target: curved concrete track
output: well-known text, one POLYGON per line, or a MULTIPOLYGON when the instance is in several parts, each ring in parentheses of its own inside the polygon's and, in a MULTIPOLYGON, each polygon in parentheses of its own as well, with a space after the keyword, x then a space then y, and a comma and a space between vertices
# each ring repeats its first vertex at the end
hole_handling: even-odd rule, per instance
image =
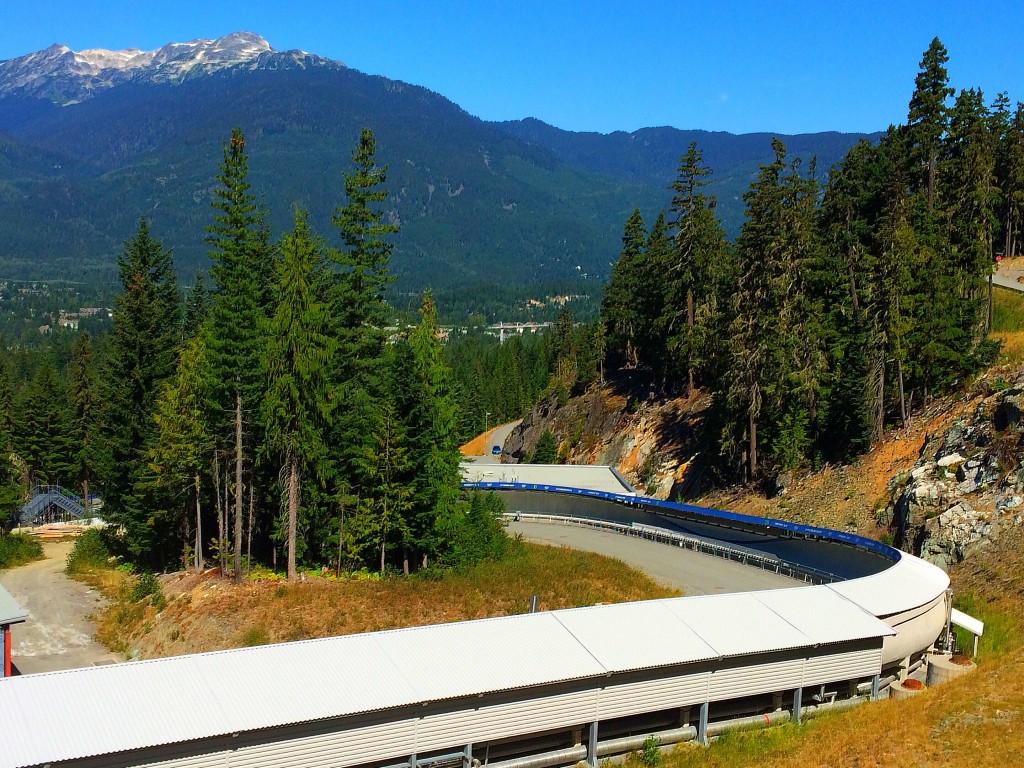
POLYGON ((771 572, 757 569, 744 564, 645 539, 625 536, 617 533, 576 526, 539 522, 513 521, 507 526, 510 533, 519 534, 529 541, 578 549, 616 558, 645 573, 656 581, 668 587, 682 590, 687 595, 712 594, 805 586, 804 582, 771 572))

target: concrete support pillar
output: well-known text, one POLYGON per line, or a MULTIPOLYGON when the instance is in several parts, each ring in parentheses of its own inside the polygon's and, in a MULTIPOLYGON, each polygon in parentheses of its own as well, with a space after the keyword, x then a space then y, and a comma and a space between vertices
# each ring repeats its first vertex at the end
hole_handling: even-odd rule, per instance
POLYGON ((679 722, 678 724, 680 728, 684 727, 689 725, 691 713, 691 707, 682 707, 679 711, 679 722))
POLYGON ((462 764, 464 768, 472 768, 473 762, 473 744, 469 743, 464 748, 462 764))
POLYGON ((699 717, 697 739, 700 744, 707 746, 709 742, 707 733, 709 714, 709 705, 707 701, 701 705, 699 717))
POLYGON ((409 764, 410 768, 417 768, 417 756, 414 752, 409 759, 409 764))
POLYGON ((595 721, 590 724, 587 751, 587 763, 593 768, 598 768, 597 746, 598 730, 598 721, 595 721))
POLYGON ((880 681, 880 675, 876 674, 872 679, 871 694, 871 701, 877 701, 879 697, 880 681))
POLYGON ((572 743, 572 746, 577 747, 582 745, 583 735, 583 727, 581 726, 572 729, 570 739, 572 743))
POLYGON ((12 673, 11 664, 11 649, 12 645, 11 638, 10 625, 0 625, 0 643, 2 643, 2 677, 10 677, 12 673))
POLYGON ((774 711, 780 711, 783 707, 784 693, 780 691, 773 694, 773 707, 774 711))
POLYGON ((796 723, 801 723, 802 701, 803 691, 802 687, 796 689, 793 696, 792 721, 796 723))

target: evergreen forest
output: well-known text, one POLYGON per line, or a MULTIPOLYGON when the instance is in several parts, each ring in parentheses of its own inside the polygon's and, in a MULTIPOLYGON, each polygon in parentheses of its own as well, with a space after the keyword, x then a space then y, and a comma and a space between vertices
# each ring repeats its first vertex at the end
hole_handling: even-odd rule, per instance
POLYGON ((998 350, 991 338, 991 277, 995 257, 1019 253, 1024 203, 1024 104, 1012 105, 1004 92, 988 102, 978 88, 955 91, 949 86, 947 50, 937 38, 923 54, 905 124, 891 126, 876 143, 862 141, 822 180, 813 161, 804 165, 776 138, 774 162, 763 165, 744 196, 747 217, 735 242, 728 242, 713 198, 706 191, 711 173, 695 143, 681 159, 668 212, 648 224, 637 209, 625 222, 621 251, 601 305, 611 361, 628 368, 646 369, 665 390, 707 388, 715 399, 707 432, 722 480, 757 480, 798 467, 852 459, 881 438, 886 427, 905 425, 912 414, 993 361, 998 350))
POLYGON ((245 137, 237 128, 225 142, 206 241, 212 261, 210 272, 181 296, 171 256, 143 218, 118 259, 121 292, 114 304, 112 330, 104 335, 57 333, 41 346, 10 345, 0 377, 0 441, 12 461, 4 462, 0 502, 8 513, 16 510, 33 484, 62 484, 103 500, 109 545, 140 569, 215 565, 239 578, 257 562, 283 569, 294 579, 300 566, 403 571, 458 567, 501 554, 506 543, 495 498, 460 496, 460 410, 452 371, 441 345, 437 309, 429 292, 423 296, 416 325, 389 329, 393 312, 384 301, 397 226, 384 218, 387 168, 376 163, 374 134, 365 128, 352 155, 354 169, 344 177, 344 201, 334 211, 336 247, 311 228, 306 210, 294 210, 292 228, 276 242, 270 235, 265 208, 251 191, 245 137))
MULTIPOLYGON (((1024 204, 1024 105, 949 86, 946 50, 936 38, 924 54, 905 122, 857 145, 823 178, 813 160, 805 163, 775 139, 773 161, 761 166, 744 196, 745 222, 730 242, 708 188, 712 175, 696 142, 681 157, 666 210, 647 222, 638 208, 628 217, 597 321, 582 325, 563 307, 550 331, 513 337, 499 344, 478 321, 466 329, 442 330, 434 297, 423 293, 414 322, 399 322, 386 300, 399 224, 385 213, 388 166, 377 164, 374 134, 363 128, 326 235, 316 230, 307 211, 295 208, 284 236, 271 235, 270 213, 251 188, 246 138, 237 128, 224 144, 205 233, 211 268, 182 293, 168 250, 143 218, 118 259, 120 286, 110 325, 77 332, 57 328, 42 345, 5 342, 0 391, 0 510, 12 514, 34 484, 57 483, 103 499, 110 545, 137 568, 216 567, 239 578, 258 563, 296 575, 304 567, 409 573, 459 567, 502 554, 505 543, 496 500, 459 491, 459 444, 489 427, 523 416, 539 398, 555 395, 560 403, 618 369, 644 372, 664 394, 711 392, 713 405, 703 427, 721 483, 759 481, 792 469, 851 459, 992 361, 990 277, 996 255, 1019 253, 1024 204)), ((559 461, 555 437, 546 431, 533 460, 559 461)))

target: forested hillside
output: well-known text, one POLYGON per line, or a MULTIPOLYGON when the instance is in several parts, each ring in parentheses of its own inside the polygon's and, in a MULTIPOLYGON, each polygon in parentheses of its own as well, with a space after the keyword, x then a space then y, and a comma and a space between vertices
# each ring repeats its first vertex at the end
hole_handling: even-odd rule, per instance
POLYGON ((138 567, 201 566, 207 558, 238 577, 255 562, 283 564, 292 579, 300 566, 331 562, 334 568, 415 569, 461 566, 501 554, 504 538, 489 498, 459 499, 458 408, 449 369, 443 361, 437 313, 429 293, 422 298, 418 325, 389 334, 386 327, 392 312, 383 299, 397 226, 385 218, 387 167, 376 163, 373 132, 363 129, 333 219, 332 246, 311 227, 305 210, 295 210, 290 232, 273 239, 249 181, 245 136, 237 128, 224 145, 207 227, 213 265, 208 281, 197 281, 186 297, 180 295, 170 253, 143 218, 117 261, 122 289, 113 308, 113 329, 98 353, 88 332, 77 335, 69 357, 57 343, 7 350, 0 372, 0 441, 5 457, 0 498, 6 515, 17 509, 33 483, 61 483, 103 497, 109 547, 138 567))
MULTIPOLYGON (((635 173, 632 147, 648 141, 623 142, 617 134, 598 141, 594 153, 574 153, 473 117, 440 95, 417 86, 373 76, 315 57, 300 60, 282 55, 255 66, 229 67, 176 82, 125 79, 77 103, 54 104, 37 94, 0 93, 0 215, 5 235, 0 241, 0 276, 116 282, 116 257, 141 215, 150 220, 153 232, 170 249, 183 283, 210 266, 204 237, 220 141, 233 125, 243 129, 251 159, 250 181, 275 239, 291 228, 293 207, 307 209, 313 230, 327 231, 350 149, 363 125, 373 125, 380 161, 390 168, 389 196, 382 206, 390 222, 403 225, 390 265, 396 279, 389 287, 389 300, 397 309, 415 312, 423 288, 432 287, 444 315, 464 321, 474 311, 504 319, 526 299, 566 293, 598 295, 616 255, 619 224, 635 205, 652 216, 663 203, 664 185, 685 145, 685 134, 669 131, 641 155, 642 173, 635 173)), ((738 199, 758 164, 771 157, 770 135, 716 135, 723 198, 738 199)), ((862 137, 858 134, 824 134, 795 138, 829 164, 862 137)), ((590 142, 587 134, 558 133, 567 143, 590 142)))
POLYGON ((626 368, 646 368, 663 389, 706 387, 715 394, 707 441, 723 479, 754 479, 803 465, 847 459, 866 450, 890 426, 903 423, 934 396, 962 383, 993 359, 998 345, 986 337, 990 326, 990 277, 996 253, 1016 253, 1024 203, 1024 105, 1013 107, 1005 93, 987 101, 977 88, 954 93, 948 84, 946 48, 936 39, 924 54, 904 125, 892 126, 876 144, 865 141, 852 149, 824 183, 815 165, 791 156, 782 140, 774 139, 774 161, 763 165, 744 197, 746 219, 734 245, 727 241, 715 199, 707 193, 711 173, 696 142, 681 160, 669 214, 647 224, 638 209, 626 221, 621 255, 612 272, 602 311, 611 356, 626 368))

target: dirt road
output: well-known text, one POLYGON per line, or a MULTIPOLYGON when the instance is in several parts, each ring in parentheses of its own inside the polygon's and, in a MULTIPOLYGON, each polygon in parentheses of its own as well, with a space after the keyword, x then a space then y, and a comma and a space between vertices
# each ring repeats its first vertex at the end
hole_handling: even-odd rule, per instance
POLYGON ((96 591, 65 576, 63 570, 72 541, 44 542, 45 559, 0 573, 0 582, 29 614, 27 621, 12 628, 12 661, 18 675, 102 664, 118 661, 107 649, 93 640, 94 626, 88 617, 101 606, 102 597, 96 591))

